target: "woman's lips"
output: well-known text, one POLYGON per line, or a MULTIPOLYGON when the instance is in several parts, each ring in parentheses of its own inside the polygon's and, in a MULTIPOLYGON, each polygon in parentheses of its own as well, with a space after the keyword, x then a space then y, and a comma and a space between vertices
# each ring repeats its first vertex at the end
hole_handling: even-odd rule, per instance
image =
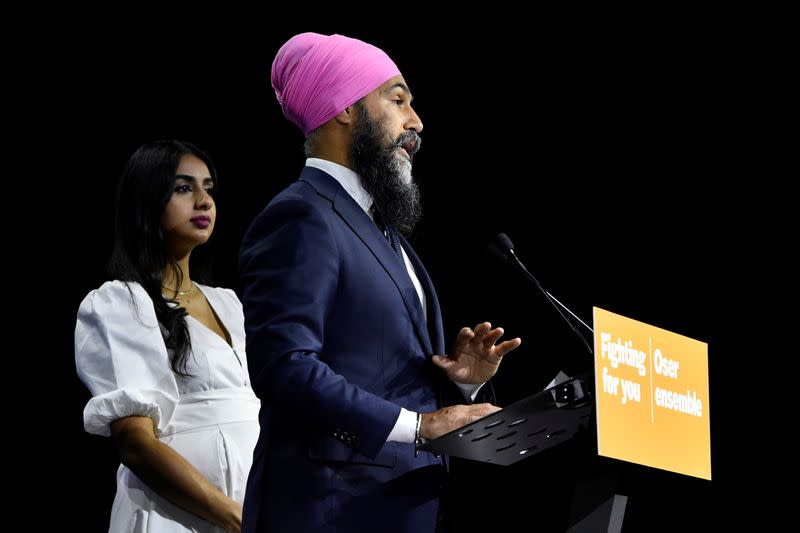
POLYGON ((190 220, 195 226, 203 229, 209 226, 211 221, 210 217, 204 216, 200 216, 198 217, 194 217, 190 220))

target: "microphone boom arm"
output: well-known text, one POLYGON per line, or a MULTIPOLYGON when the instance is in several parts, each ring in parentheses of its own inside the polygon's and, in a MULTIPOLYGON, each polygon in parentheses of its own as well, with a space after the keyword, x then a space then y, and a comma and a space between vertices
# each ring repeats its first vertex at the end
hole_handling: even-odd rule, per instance
POLYGON ((514 252, 513 245, 510 240, 505 234, 501 233, 496 238, 489 246, 489 252, 493 255, 508 261, 518 270, 545 295, 548 301, 580 339, 586 347, 590 354, 593 354, 593 350, 585 338, 570 320, 562 312, 559 306, 565 310, 594 335, 594 330, 558 300, 542 287, 536 278, 532 275, 518 258, 514 252))

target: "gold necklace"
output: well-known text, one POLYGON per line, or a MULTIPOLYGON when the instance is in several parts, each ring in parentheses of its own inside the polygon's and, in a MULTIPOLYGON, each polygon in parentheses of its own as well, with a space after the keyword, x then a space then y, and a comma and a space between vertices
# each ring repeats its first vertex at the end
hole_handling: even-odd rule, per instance
POLYGON ((190 283, 192 283, 191 288, 185 291, 176 291, 174 288, 162 286, 162 288, 169 290, 171 292, 176 293, 177 296, 182 296, 186 295, 190 293, 195 289, 196 285, 192 282, 190 283))

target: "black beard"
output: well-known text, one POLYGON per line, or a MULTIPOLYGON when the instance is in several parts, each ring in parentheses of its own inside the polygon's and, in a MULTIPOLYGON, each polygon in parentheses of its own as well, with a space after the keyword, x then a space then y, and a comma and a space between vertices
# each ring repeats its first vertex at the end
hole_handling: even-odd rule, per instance
POLYGON ((358 117, 353 136, 350 158, 354 171, 360 175, 362 184, 371 195, 377 208, 386 222, 390 224, 405 237, 411 234, 422 214, 419 188, 412 180, 405 184, 402 178, 403 165, 410 163, 401 160, 397 153, 397 148, 412 139, 416 141, 415 147, 409 155, 413 157, 420 145, 421 141, 414 130, 408 130, 387 146, 388 136, 382 120, 372 120, 364 105, 358 105, 358 117))

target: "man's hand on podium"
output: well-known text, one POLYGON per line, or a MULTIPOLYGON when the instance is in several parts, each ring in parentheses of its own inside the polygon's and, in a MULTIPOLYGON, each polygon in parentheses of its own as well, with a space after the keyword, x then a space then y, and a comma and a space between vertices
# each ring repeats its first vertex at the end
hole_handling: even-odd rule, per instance
POLYGON ((420 435, 423 439, 431 440, 439 437, 474 421, 501 410, 501 408, 488 403, 480 403, 482 404, 462 405, 456 405, 443 408, 433 412, 421 414, 420 435))

